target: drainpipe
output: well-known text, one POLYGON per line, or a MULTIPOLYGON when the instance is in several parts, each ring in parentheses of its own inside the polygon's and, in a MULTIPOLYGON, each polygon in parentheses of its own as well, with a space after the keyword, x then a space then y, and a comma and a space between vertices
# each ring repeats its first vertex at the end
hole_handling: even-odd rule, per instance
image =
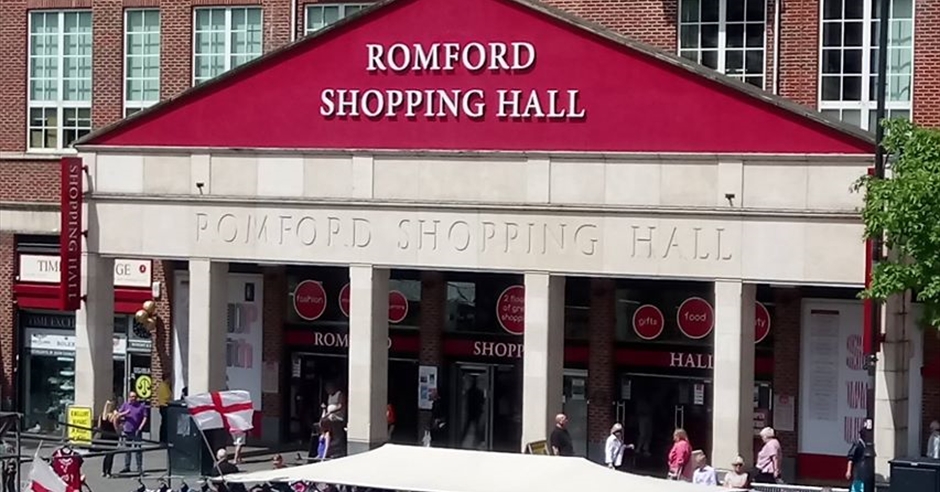
POLYGON ((773 29, 774 35, 773 58, 773 73, 772 92, 775 96, 779 94, 779 71, 780 63, 779 58, 781 42, 781 34, 780 30, 782 15, 782 5, 783 0, 774 0, 774 25, 773 29))
POLYGON ((297 28, 297 23, 296 25, 297 17, 297 8, 298 10, 297 0, 291 0, 291 8, 290 21, 291 29, 290 40, 292 43, 296 40, 297 28))

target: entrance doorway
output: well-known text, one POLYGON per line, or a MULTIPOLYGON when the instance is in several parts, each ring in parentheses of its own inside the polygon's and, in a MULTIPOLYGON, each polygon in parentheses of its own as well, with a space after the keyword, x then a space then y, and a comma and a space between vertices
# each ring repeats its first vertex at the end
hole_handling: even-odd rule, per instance
POLYGON ((455 402, 452 411, 451 421, 457 424, 451 427, 451 441, 455 447, 465 449, 489 450, 515 452, 519 450, 521 439, 521 378, 516 365, 471 364, 457 363, 453 377, 451 401, 455 402))
POLYGON ((586 392, 588 374, 586 370, 564 369, 563 411, 568 418, 568 430, 573 442, 574 452, 576 456, 588 457, 588 404, 586 392))
POLYGON ((711 450, 712 396, 712 381, 703 378, 632 374, 627 374, 621 377, 620 400, 617 404, 617 420, 624 423, 626 440, 636 445, 636 451, 630 464, 636 471, 665 475, 667 468, 667 457, 672 444, 672 436, 675 429, 685 428, 694 449, 711 450))

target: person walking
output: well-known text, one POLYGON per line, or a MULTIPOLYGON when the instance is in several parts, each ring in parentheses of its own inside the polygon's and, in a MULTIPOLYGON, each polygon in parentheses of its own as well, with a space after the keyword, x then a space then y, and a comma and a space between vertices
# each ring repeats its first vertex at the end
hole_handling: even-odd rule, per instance
POLYGON ((624 453, 628 449, 633 449, 634 445, 625 445, 623 438, 623 426, 619 423, 615 423, 611 429, 610 434, 606 440, 605 447, 605 462, 608 468, 622 470, 624 453))
POLYGON ((112 474, 114 455, 113 449, 116 448, 118 441, 118 436, 116 423, 117 417, 112 400, 107 400, 101 412, 98 417, 97 426, 99 438, 107 448, 108 453, 104 456, 102 464, 102 477, 106 478, 110 478, 112 474))
POLYGON ((865 458, 866 444, 866 430, 863 428, 859 430, 859 434, 849 450, 845 477, 850 482, 850 492, 865 492, 864 480, 868 472, 867 463, 865 458))
POLYGON ((934 459, 940 459, 940 422, 936 421, 931 421, 929 428, 931 433, 927 441, 927 456, 934 459))
POLYGON ((775 436, 774 428, 766 427, 760 431, 760 436, 764 444, 758 454, 756 462, 756 471, 753 483, 779 483, 781 476, 782 447, 779 441, 775 436))
POLYGON ((567 429, 568 417, 562 413, 555 416, 555 420, 556 424, 550 436, 549 442, 553 455, 560 456, 574 456, 573 442, 567 429))
POLYGON ((685 430, 678 427, 673 434, 673 444, 668 456, 668 463, 669 469, 667 478, 670 480, 687 481, 688 482, 692 480, 693 472, 693 468, 691 461, 692 448, 685 430))
POLYGON ((143 454, 139 449, 142 432, 148 421, 147 417, 148 409, 145 403, 139 400, 136 393, 132 391, 118 413, 118 418, 122 423, 121 442, 128 448, 128 452, 125 454, 124 465, 120 473, 123 474, 130 473, 131 459, 131 454, 135 455, 137 467, 137 474, 143 475, 143 454), (138 451, 135 452, 130 449, 135 447, 138 451))

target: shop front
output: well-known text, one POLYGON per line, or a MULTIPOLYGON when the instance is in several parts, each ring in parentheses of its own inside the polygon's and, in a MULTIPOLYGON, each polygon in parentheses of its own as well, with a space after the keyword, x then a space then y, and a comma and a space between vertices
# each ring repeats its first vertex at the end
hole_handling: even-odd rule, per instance
MULTIPOLYGON (((302 437, 306 418, 320 406, 326 379, 347 387, 349 447, 352 453, 388 440, 387 405, 395 399, 400 417, 426 405, 425 391, 432 374, 449 409, 451 445, 485 449, 517 449, 546 437, 559 410, 589 417, 578 440, 589 453, 616 418, 614 409, 648 394, 658 402, 657 415, 668 416, 650 437, 650 455, 662 429, 685 425, 711 447, 713 462, 724 463, 753 447, 755 387, 766 379, 770 343, 758 321, 771 306, 762 293, 767 287, 823 285, 856 289, 864 283, 864 247, 856 209, 861 198, 847 191, 870 162, 871 137, 690 63, 578 22, 541 5, 509 0, 480 1, 400 0, 387 2, 85 138, 78 144, 95 187, 81 207, 96 218, 84 246, 88 266, 101 279, 115 256, 174 258, 188 262, 189 286, 183 331, 199 352, 181 346, 174 358, 187 360, 190 393, 232 386, 216 356, 226 304, 219 292, 243 297, 223 275, 235 263, 284 266, 288 274, 287 349, 254 354, 266 367, 290 363, 290 375, 272 378, 293 387, 291 432, 302 437), (426 273, 444 274, 446 312, 435 329, 428 293, 403 286, 426 273), (597 294, 598 279, 614 282, 613 297, 597 294), (416 373, 395 368, 396 359, 419 362, 416 373), (395 388, 399 369, 410 388, 395 388)), ((92 307, 77 311, 78 329, 88 330, 103 314, 92 307)), ((90 361, 86 378, 111 369, 90 361)))

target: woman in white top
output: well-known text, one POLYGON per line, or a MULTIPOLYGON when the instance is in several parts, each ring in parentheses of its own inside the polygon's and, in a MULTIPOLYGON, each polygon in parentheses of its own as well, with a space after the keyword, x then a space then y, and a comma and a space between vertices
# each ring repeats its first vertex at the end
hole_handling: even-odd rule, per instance
POLYGON ((929 428, 931 432, 927 442, 927 456, 936 459, 940 459, 940 422, 936 421, 931 421, 929 428))
POLYGON ((633 449, 633 445, 625 445, 623 441, 623 429, 621 424, 615 423, 612 427, 605 444, 605 462, 610 469, 620 469, 622 466, 624 453, 626 449, 633 449))

